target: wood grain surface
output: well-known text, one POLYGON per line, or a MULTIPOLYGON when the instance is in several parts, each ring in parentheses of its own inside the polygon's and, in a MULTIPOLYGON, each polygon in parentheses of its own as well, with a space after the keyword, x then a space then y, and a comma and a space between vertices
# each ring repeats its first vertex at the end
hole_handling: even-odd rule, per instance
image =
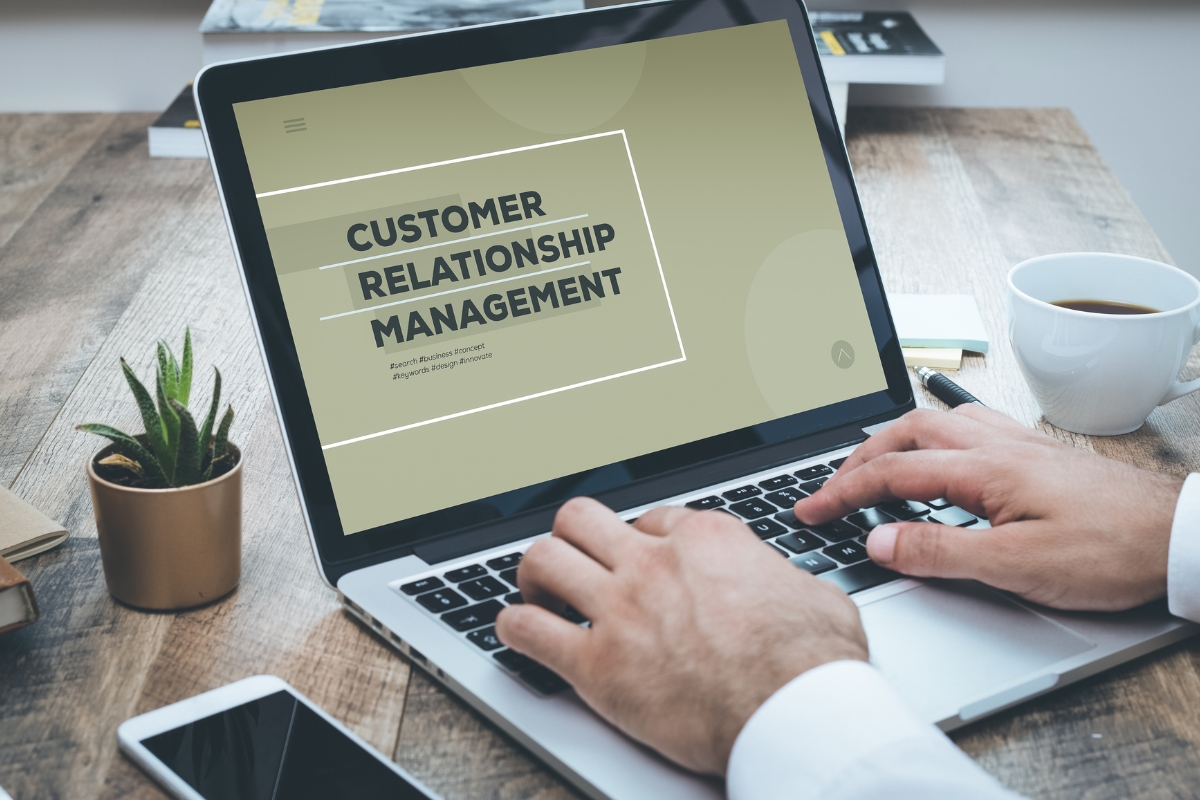
MULTIPOLYGON (((16 798, 163 797, 143 774, 117 753, 115 729, 127 717, 263 671, 280 675, 448 798, 566 798, 579 796, 518 746, 343 614, 316 572, 207 162, 147 158, 145 132, 150 115, 0 115, 0 481, 73 531, 66 545, 20 564, 35 585, 44 615, 38 624, 0 638, 0 784, 16 798), (121 355, 147 375, 157 337, 179 343, 185 323, 191 325, 198 353, 198 398, 211 391, 211 365, 219 366, 237 416, 232 437, 246 452, 243 580, 232 596, 204 608, 176 614, 148 614, 119 605, 106 592, 83 467, 100 442, 73 430, 76 423, 98 420, 137 429, 136 411, 116 366, 121 355)), ((1158 240, 1069 113, 1055 110, 854 110, 848 119, 848 145, 885 282, 889 291, 974 293, 983 311, 993 349, 986 357, 968 357, 958 380, 985 402, 1072 444, 1150 468, 1182 473, 1200 469, 1200 397, 1189 397, 1154 412, 1146 426, 1127 436, 1098 439, 1067 434, 1044 423, 1016 368, 1003 331, 1004 274, 1014 263, 1034 255, 1075 249, 1120 252, 1170 260, 1158 240)), ((1200 646, 1187 642, 958 731, 954 740, 1006 785, 1037 798, 1191 797, 1200 783, 1200 646)), ((922 405, 939 405, 919 388, 922 405)))

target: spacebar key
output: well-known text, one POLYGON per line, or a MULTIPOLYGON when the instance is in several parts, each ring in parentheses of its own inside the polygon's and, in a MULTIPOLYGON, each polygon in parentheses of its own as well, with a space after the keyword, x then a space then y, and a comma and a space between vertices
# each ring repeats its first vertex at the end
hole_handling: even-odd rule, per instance
POLYGON ((898 573, 879 566, 873 562, 867 561, 820 575, 819 579, 831 581, 848 594, 852 594, 890 582, 903 576, 898 573))

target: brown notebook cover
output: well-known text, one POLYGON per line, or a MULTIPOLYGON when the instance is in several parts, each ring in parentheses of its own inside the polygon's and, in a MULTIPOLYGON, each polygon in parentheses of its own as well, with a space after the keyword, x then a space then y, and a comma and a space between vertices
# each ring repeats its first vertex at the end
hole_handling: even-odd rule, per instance
POLYGON ((32 586, 28 580, 6 560, 0 557, 0 634, 19 628, 37 621, 39 612, 32 586))
POLYGON ((12 562, 37 554, 61 544, 69 534, 63 526, 52 520, 0 485, 0 557, 12 562))

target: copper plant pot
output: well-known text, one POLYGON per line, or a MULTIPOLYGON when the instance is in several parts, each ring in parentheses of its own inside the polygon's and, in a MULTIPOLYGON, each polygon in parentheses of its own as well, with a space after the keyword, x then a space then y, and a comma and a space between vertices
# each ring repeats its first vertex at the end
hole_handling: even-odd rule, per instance
POLYGON ((171 489, 142 489, 120 486, 97 476, 94 463, 114 451, 110 445, 88 462, 88 476, 106 582, 111 595, 127 605, 153 610, 179 610, 209 603, 231 592, 239 583, 241 568, 242 458, 236 445, 228 445, 238 458, 233 470, 203 484, 171 489))

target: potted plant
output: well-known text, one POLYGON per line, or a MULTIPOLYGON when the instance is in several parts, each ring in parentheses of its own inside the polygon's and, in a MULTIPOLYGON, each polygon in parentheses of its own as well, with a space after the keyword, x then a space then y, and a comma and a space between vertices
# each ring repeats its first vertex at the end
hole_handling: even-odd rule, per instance
POLYGON ((221 373, 214 367, 214 388, 208 411, 199 427, 188 408, 193 372, 192 341, 187 329, 180 361, 163 341, 157 344, 156 401, 123 358, 120 365, 139 409, 146 433, 132 436, 106 424, 79 424, 78 430, 103 436, 113 442, 89 460, 87 469, 106 581, 110 594, 126 604, 147 609, 168 610, 199 606, 224 596, 237 587, 241 568, 241 452, 227 440, 234 413, 230 406, 217 423, 221 386, 221 373))

